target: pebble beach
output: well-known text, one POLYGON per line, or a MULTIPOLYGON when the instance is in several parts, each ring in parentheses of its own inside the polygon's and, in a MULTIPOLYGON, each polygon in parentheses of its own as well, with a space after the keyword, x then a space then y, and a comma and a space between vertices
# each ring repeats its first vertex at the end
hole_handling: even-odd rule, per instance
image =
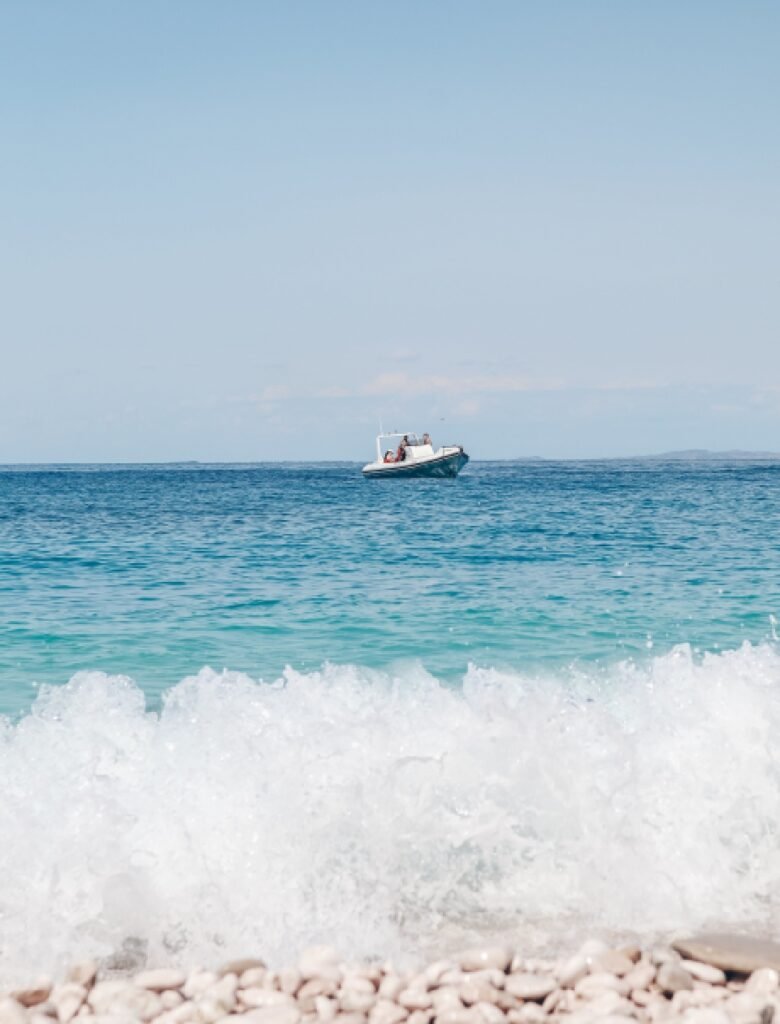
POLYGON ((73 1021, 106 1024, 409 1024, 543 1024, 561 1021, 581 1024, 680 1021, 690 1024, 770 1024, 780 1013, 780 944, 728 935, 704 935, 649 948, 630 945, 615 949, 595 939, 559 959, 529 958, 506 946, 483 946, 404 972, 387 963, 346 963, 332 947, 306 949, 294 966, 271 970, 259 956, 232 961, 215 968, 148 967, 129 974, 91 960, 72 966, 61 979, 39 978, 0 996, 0 1024, 69 1024, 73 1021))

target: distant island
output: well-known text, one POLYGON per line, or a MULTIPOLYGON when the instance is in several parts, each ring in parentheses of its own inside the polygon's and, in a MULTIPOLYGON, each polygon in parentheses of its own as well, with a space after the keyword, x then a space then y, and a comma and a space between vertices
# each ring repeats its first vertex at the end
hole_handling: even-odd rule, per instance
POLYGON ((522 456, 512 459, 486 460, 479 461, 522 462, 625 462, 648 461, 710 462, 723 461, 760 461, 775 462, 780 461, 780 452, 743 450, 739 449, 721 451, 704 449, 684 449, 651 454, 624 456, 597 456, 573 458, 560 457, 556 458, 535 455, 529 456, 522 456))

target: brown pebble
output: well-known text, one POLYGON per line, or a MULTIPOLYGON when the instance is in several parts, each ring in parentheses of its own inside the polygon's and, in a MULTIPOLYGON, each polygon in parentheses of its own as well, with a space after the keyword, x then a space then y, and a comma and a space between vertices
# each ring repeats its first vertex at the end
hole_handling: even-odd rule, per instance
POLYGON ((92 960, 87 960, 72 966, 67 972, 65 978, 66 982, 72 982, 88 988, 93 984, 96 978, 98 970, 97 963, 92 960))
POLYGON ((233 973, 240 977, 247 971, 251 969, 258 968, 267 969, 265 961, 259 958, 245 958, 229 961, 224 964, 218 969, 218 974, 222 975, 233 973))
POLYGON ((749 974, 762 967, 772 967, 780 971, 780 944, 772 941, 722 933, 707 933, 675 941, 672 946, 686 958, 697 961, 710 964, 725 971, 749 974))
POLYGON ((635 944, 630 944, 619 948, 618 952, 625 956, 635 964, 637 964, 641 958, 641 950, 639 946, 635 944))
POLYGON ((49 997, 51 990, 51 982, 47 980, 43 980, 33 986, 12 992, 11 997, 24 1007, 28 1008, 33 1007, 45 1002, 49 997))

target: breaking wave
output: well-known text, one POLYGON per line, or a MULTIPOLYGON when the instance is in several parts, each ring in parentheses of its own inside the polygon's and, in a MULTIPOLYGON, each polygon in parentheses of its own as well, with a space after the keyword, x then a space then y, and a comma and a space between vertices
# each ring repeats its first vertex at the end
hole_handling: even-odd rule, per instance
POLYGON ((649 661, 543 677, 472 667, 458 687, 445 686, 417 666, 392 674, 339 665, 262 684, 240 674, 203 670, 166 693, 160 714, 147 711, 142 691, 130 679, 82 672, 64 686, 43 689, 30 713, 16 724, 0 720, 0 960, 5 976, 58 968, 77 957, 110 955, 129 943, 151 962, 210 963, 254 951, 281 962, 314 941, 334 944, 346 955, 416 956, 482 936, 515 934, 524 949, 587 933, 658 933, 710 924, 780 929, 780 654, 775 645, 744 646, 735 651, 696 658, 686 646, 649 661))

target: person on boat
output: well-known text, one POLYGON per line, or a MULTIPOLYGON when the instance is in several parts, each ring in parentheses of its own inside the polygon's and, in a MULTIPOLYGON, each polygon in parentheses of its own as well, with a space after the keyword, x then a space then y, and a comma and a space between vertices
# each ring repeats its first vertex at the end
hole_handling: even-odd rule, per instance
POLYGON ((432 445, 431 437, 426 431, 423 435, 422 442, 425 445, 432 445))
POLYGON ((408 435, 404 435, 398 447, 396 454, 395 461, 398 462, 404 461, 406 457, 406 449, 409 443, 408 435))
POLYGON ((393 454, 392 450, 389 449, 385 452, 383 461, 386 463, 391 463, 395 461, 395 458, 393 454))

